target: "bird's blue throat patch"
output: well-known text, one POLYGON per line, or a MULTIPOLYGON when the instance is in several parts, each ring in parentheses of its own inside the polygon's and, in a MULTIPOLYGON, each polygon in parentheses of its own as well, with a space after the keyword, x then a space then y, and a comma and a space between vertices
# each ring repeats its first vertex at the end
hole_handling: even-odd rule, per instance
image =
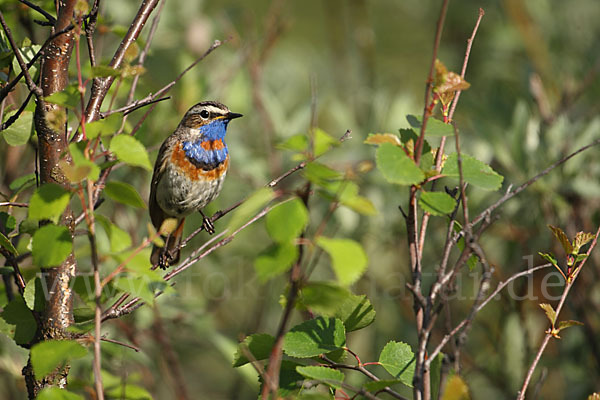
POLYGON ((227 119, 221 118, 212 121, 205 125, 203 125, 197 128, 201 135, 202 140, 207 141, 213 141, 219 139, 223 140, 225 138, 227 126, 230 120, 227 119))
POLYGON ((182 143, 182 147, 188 160, 197 167, 207 171, 216 168, 226 160, 228 156, 228 149, 225 143, 220 138, 212 141, 204 140, 200 140, 193 142, 189 141, 185 141, 182 143))
POLYGON ((227 127, 229 120, 225 119, 218 119, 197 128, 201 135, 200 139, 196 141, 183 141, 182 146, 188 160, 198 168, 208 171, 218 167, 228 158, 228 148, 224 141, 227 127))

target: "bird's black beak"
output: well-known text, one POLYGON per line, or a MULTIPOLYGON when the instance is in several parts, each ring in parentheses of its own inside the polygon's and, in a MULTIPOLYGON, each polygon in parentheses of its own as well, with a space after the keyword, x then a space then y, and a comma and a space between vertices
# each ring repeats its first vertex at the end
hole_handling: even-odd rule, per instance
POLYGON ((226 116, 227 119, 230 120, 241 117, 244 115, 242 114, 237 113, 229 112, 226 116))

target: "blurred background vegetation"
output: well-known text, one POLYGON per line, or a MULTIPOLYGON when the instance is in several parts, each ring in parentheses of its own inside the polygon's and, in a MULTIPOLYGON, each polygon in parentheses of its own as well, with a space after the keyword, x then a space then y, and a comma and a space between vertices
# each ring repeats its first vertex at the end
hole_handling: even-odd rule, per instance
MULTIPOLYGON (((431 0, 221 1, 217 2, 168 0, 135 97, 140 98, 170 82, 217 39, 232 38, 191 71, 170 91, 171 100, 159 104, 136 135, 155 155, 162 140, 174 130, 186 109, 200 100, 217 99, 245 117, 231 125, 227 139, 233 162, 221 196, 209 207, 208 213, 227 207, 295 164, 290 154, 275 146, 296 133, 307 132, 311 124, 311 104, 316 105, 316 125, 336 137, 352 128, 352 138, 321 161, 339 170, 354 170, 362 193, 374 203, 379 214, 368 218, 340 208, 326 232, 362 242, 369 257, 369 269, 352 291, 369 296, 378 314, 374 324, 349 336, 349 346, 365 361, 375 360, 387 340, 400 340, 416 344, 412 298, 404 286, 409 278, 405 225, 397 206, 406 203, 408 193, 386 183, 377 170, 367 171, 374 158, 374 149, 362 143, 369 132, 394 132, 408 125, 405 114, 422 114, 424 90, 440 2, 431 0)), ((505 177, 503 191, 511 184, 518 185, 564 155, 598 137, 600 130, 599 105, 600 3, 596 0, 471 1, 451 2, 438 57, 452 70, 458 71, 480 6, 486 12, 472 50, 466 77, 472 87, 461 96, 455 119, 461 131, 464 151, 490 164, 505 177)), ((275 333, 281 312, 279 297, 288 281, 283 276, 263 286, 254 275, 253 260, 269 243, 262 221, 246 230, 235 240, 177 278, 177 295, 161 298, 156 309, 144 307, 129 316, 104 324, 103 329, 109 336, 141 347, 140 353, 103 342, 103 367, 117 378, 139 383, 158 399, 175 398, 179 368, 188 398, 255 399, 259 382, 250 366, 233 370, 230 363, 238 340, 253 332, 275 333)), ((570 236, 581 230, 594 232, 599 222, 600 164, 595 148, 572 160, 505 205, 482 241, 494 270, 494 283, 528 267, 528 262, 541 263, 537 251, 561 253, 546 224, 563 227, 570 236)), ((507 291, 479 314, 466 341, 461 370, 474 398, 514 398, 548 323, 537 303, 554 301, 561 288, 540 292, 543 279, 558 284, 558 276, 544 273, 514 285, 512 297, 507 291), (530 293, 536 300, 517 300, 530 293)), ((600 258, 596 253, 584 270, 568 300, 564 318, 582 321, 586 326, 568 329, 561 340, 552 341, 534 377, 543 376, 538 398, 580 399, 600 387, 600 258)), ((102 63, 107 63, 137 9, 138 1, 102 1, 96 46, 102 63)), ((22 399, 25 392, 21 370, 28 352, 2 336, 0 340, 0 384, 5 399, 22 399)), ((6 193, 9 182, 34 169, 34 146, 11 147, 0 142, 0 190, 6 193)), ((33 12, 16 1, 0 1, 15 37, 41 43, 47 36, 47 29, 29 24, 33 12)), ((108 201, 99 209, 139 242, 147 233, 148 214, 108 201)), ((443 219, 433 219, 424 251, 424 271, 434 271, 439 260, 445 232, 443 219)), ((127 181, 147 199, 150 173, 124 166, 114 172, 111 179, 127 181)), ((477 272, 460 279, 456 304, 455 324, 468 312, 477 272)), ((501 193, 472 190, 468 193, 473 214, 495 201, 501 193)), ((91 378, 90 356, 75 362, 70 377, 73 388, 91 378)), ((322 219, 327 203, 312 202, 312 230, 322 219)), ((131 79, 122 81, 113 106, 124 104, 131 79)), ((87 239, 79 239, 74 250, 79 257, 89 254, 87 239)), ((333 276, 322 257, 323 267, 316 270, 314 278, 329 279, 333 276)), ((27 93, 17 91, 7 102, 19 103, 27 93)), ((142 109, 128 117, 132 125, 144 114, 142 109)), ((203 233, 190 246, 201 245, 208 236, 203 233)), ((298 184, 299 176, 285 182, 289 189, 298 184)), ((198 218, 185 226, 190 231, 202 222, 198 218)), ((434 342, 444 333, 442 320, 434 342)), ((100 238, 100 248, 109 246, 106 237, 100 238)), ((44 0, 42 7, 53 9, 52 2, 44 0)), ((81 260, 81 272, 92 268, 81 260)), ((3 286, 0 299, 7 304, 3 286)), ((363 377, 350 375, 358 383, 363 377)), ((115 265, 105 262, 107 271, 115 265)))

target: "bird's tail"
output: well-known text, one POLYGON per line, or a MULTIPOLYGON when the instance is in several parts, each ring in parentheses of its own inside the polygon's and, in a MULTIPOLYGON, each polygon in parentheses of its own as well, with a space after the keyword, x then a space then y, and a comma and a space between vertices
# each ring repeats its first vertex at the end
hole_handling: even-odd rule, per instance
POLYGON ((179 222, 176 229, 168 236, 161 236, 165 244, 163 248, 156 245, 153 246, 152 252, 150 260, 153 265, 158 265, 161 269, 165 269, 170 266, 177 264, 180 258, 180 251, 179 247, 181 243, 185 218, 182 218, 179 222))

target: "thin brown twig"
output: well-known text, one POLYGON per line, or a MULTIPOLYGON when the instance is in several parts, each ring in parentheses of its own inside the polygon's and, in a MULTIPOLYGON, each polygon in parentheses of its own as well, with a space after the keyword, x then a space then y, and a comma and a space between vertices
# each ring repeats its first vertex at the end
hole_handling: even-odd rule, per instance
MULTIPOLYGON (((546 264, 540 265, 518 273, 513 275, 497 285, 496 289, 481 302, 474 310, 475 314, 480 311, 504 288, 513 281, 523 276, 529 275, 536 271, 552 266, 552 264, 548 263, 546 264)), ((436 348, 430 353, 427 362, 429 366, 439 353, 452 337, 458 333, 468 322, 467 318, 465 318, 452 330, 444 336, 436 348)))
MULTIPOLYGON (((588 260, 591 253, 596 246, 600 232, 600 226, 599 226, 592 242, 587 252, 585 257, 574 271, 567 281, 558 305, 555 310, 555 321, 557 321, 569 293, 587 260, 588 260)), ((551 338, 555 335, 552 331, 553 326, 547 331, 543 341, 527 372, 523 385, 517 395, 517 400, 524 400, 527 389, 536 367, 551 338)))
MULTIPOLYGON (((288 170, 278 177, 272 180, 264 186, 272 188, 278 185, 282 181, 294 173, 302 169, 307 165, 307 161, 302 161, 297 165, 288 170)), ((233 205, 224 210, 220 210, 213 214, 210 219, 213 223, 238 207, 243 204, 244 200, 240 200, 233 205)), ((191 239, 204 230, 204 226, 201 226, 198 228, 182 241, 179 248, 183 248, 191 239)), ((351 138, 351 130, 348 129, 339 139, 340 143, 342 143, 351 138)))
POLYGON ((152 96, 148 96, 143 99, 137 100, 117 109, 110 110, 100 113, 100 118, 105 118, 113 114, 118 113, 123 113, 125 116, 143 107, 156 103, 167 100, 168 100, 172 97, 167 96, 153 100, 152 96))
POLYGON ((157 343, 160 347, 162 349, 161 354, 163 356, 168 368, 167 369, 172 377, 173 383, 172 387, 176 400, 185 400, 189 399, 188 391, 179 359, 174 349, 169 336, 164 326, 159 310, 159 306, 155 305, 153 308, 155 316, 153 326, 152 333, 157 343))
POLYGON ((52 26, 56 23, 56 18, 50 14, 42 8, 35 4, 34 4, 27 0, 18 0, 22 3, 26 5, 32 9, 43 15, 52 26))
POLYGON ((3 123, 2 124, 0 128, 0 131, 4 130, 11 126, 20 116, 27 106, 30 100, 34 93, 30 91, 27 97, 16 112, 12 115, 3 123))
MULTIPOLYGON (((469 58, 472 46, 481 21, 486 12, 480 7, 477 20, 471 36, 467 42, 467 46, 464 59, 463 64, 461 71, 461 78, 464 79, 469 58)), ((449 121, 452 121, 453 116, 459 100, 462 90, 458 90, 455 95, 448 116, 449 121)))
MULTIPOLYGON (((128 32, 122 40, 109 65, 112 68, 119 68, 124 60, 125 54, 128 49, 132 44, 136 40, 150 15, 156 6, 159 0, 147 0, 142 2, 136 15, 130 25, 128 32)), ((96 77, 93 81, 90 98, 85 112, 86 121, 92 122, 98 119, 101 105, 115 79, 114 75, 104 78, 96 77)))
MULTIPOLYGON (((479 15, 474 28, 470 37, 467 41, 467 46, 463 60, 463 63, 461 71, 461 76, 464 80, 472 46, 482 18, 485 14, 484 10, 480 7, 479 11, 479 15)), ((425 212, 422 220, 419 241, 419 257, 422 259, 423 249, 425 242, 426 232, 430 216, 429 212, 425 212)), ((435 167, 436 171, 440 172, 446 140, 446 135, 441 138, 440 144, 436 153, 436 158, 435 167)), ((451 122, 461 93, 463 91, 457 91, 454 98, 448 117, 451 122)), ((434 181, 431 190, 433 190, 435 183, 434 181)))
MULTIPOLYGON (((74 29, 74 25, 72 24, 48 37, 40 49, 32 58, 27 64, 27 69, 31 68, 46 49, 49 44, 56 38, 61 35, 66 33, 74 29)), ((0 89, 0 101, 3 101, 6 97, 12 90, 17 83, 23 78, 25 72, 21 71, 13 80, 6 85, 0 89)))
POLYGON ((0 207, 4 206, 13 207, 28 207, 29 205, 28 203, 16 202, 0 202, 0 207))
POLYGON ((34 82, 29 73, 27 65, 25 62, 19 49, 15 42, 10 29, 7 24, 1 11, 0 12, 0 22, 5 32, 10 45, 21 69, 23 74, 24 74, 27 86, 30 91, 33 92, 36 98, 41 98, 42 94, 42 89, 38 86, 34 82))
POLYGON ((469 223, 470 227, 480 222, 489 215, 496 209, 504 203, 523 191, 541 178, 546 175, 559 166, 580 153, 590 148, 600 144, 600 138, 578 149, 566 156, 558 160, 542 171, 538 174, 522 184, 518 188, 513 191, 511 186, 501 198, 482 212, 469 223))
POLYGON ((452 124, 454 131, 456 152, 457 154, 457 163, 459 174, 459 178, 460 200, 462 205, 463 215, 463 225, 465 228, 466 235, 465 240, 470 240, 470 230, 469 221, 468 206, 466 192, 466 185, 464 181, 464 176, 463 172, 461 148, 460 149, 459 131, 455 123, 452 124))
POLYGON ((96 65, 95 53, 93 39, 93 34, 96 27, 100 0, 94 0, 93 4, 89 13, 88 18, 84 19, 85 31, 89 57, 91 67, 97 66, 96 65))
MULTIPOLYGON (((211 46, 198 58, 183 71, 172 81, 159 90, 155 93, 148 96, 140 101, 142 101, 148 98, 154 99, 165 94, 190 70, 216 49, 227 42, 228 39, 221 41, 216 39, 211 46)), ((134 135, 141 126, 145 120, 155 108, 156 104, 153 104, 150 108, 140 119, 136 124, 133 129, 130 135, 134 135)))
MULTIPOLYGON (((409 202, 409 208, 406 220, 412 282, 415 293, 421 293, 421 266, 419 244, 419 228, 416 199, 418 188, 414 185, 410 187, 409 202)), ((434 70, 448 6, 448 0, 443 0, 436 28, 431 62, 425 89, 423 115, 420 132, 415 144, 413 157, 415 164, 419 165, 423 148, 427 122, 430 116, 429 101, 433 85, 434 70)), ((430 400, 429 372, 424 367, 425 356, 424 351, 419 350, 415 362, 415 371, 413 379, 413 399, 418 400, 430 400)), ((424 310, 415 296, 414 310, 416 318, 416 328, 419 339, 419 348, 424 349, 426 345, 427 335, 422 334, 425 322, 424 310)))
MULTIPOLYGON (((295 307, 296 302, 303 278, 302 263, 304 256, 304 246, 297 244, 298 255, 289 274, 289 288, 283 313, 280 320, 274 343, 269 356, 267 370, 265 375, 269 378, 270 385, 264 385, 262 390, 261 397, 262 400, 267 400, 271 392, 276 399, 279 386, 279 381, 281 362, 283 355, 283 341, 292 312, 295 307)), ((307 182, 300 196, 307 210, 311 188, 311 183, 307 182)), ((300 239, 305 238, 305 231, 301 234, 300 239)))
POLYGON ((110 343, 117 344, 121 346, 129 348, 137 352, 140 352, 140 349, 137 347, 133 345, 105 337, 101 337, 101 341, 104 341, 110 343))
MULTIPOLYGON (((324 355, 319 358, 323 360, 331 367, 337 369, 347 369, 357 371, 361 373, 373 381, 379 381, 380 379, 375 375, 362 366, 358 365, 349 365, 345 364, 337 363, 333 361, 324 355)), ((403 400, 407 400, 406 398, 388 387, 383 390, 393 397, 397 399, 403 400)))
MULTIPOLYGON (((239 228, 206 250, 193 257, 188 257, 189 261, 180 265, 164 276, 164 280, 168 282, 200 260, 204 258, 219 248, 222 247, 230 242, 243 230, 266 215, 270 210, 277 205, 266 207, 249 220, 239 228)), ((130 313, 141 305, 139 297, 135 297, 122 307, 113 309, 110 313, 106 311, 102 321, 119 317, 130 313)), ((157 296, 161 294, 163 292, 158 292, 157 296)))
POLYGON ((424 139, 427 122, 430 116, 429 105, 429 101, 431 94, 432 87, 433 87, 435 64, 440 43, 449 1, 448 0, 444 0, 442 6, 436 27, 436 32, 434 41, 432 58, 426 85, 423 116, 419 137, 417 139, 415 146, 414 159, 416 164, 418 165, 420 160, 424 142, 424 139))
POLYGON ((21 272, 19 267, 17 258, 9 251, 3 248, 0 248, 0 253, 6 259, 6 263, 12 267, 16 284, 20 294, 23 296, 26 284, 25 280, 21 272))

